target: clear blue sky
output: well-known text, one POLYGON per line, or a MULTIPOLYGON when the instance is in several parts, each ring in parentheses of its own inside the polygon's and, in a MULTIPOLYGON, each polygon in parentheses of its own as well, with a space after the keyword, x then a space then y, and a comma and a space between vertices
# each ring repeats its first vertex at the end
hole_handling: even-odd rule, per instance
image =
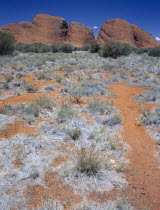
POLYGON ((84 24, 91 28, 97 25, 98 29, 93 29, 96 36, 102 24, 108 19, 119 18, 126 19, 129 23, 138 25, 139 26, 150 33, 155 37, 160 37, 160 1, 156 1, 154 0, 150 1, 144 0, 103 0, 0 0, 0 27, 10 23, 17 23, 21 21, 27 21, 31 22, 34 16, 39 13, 48 14, 55 16, 64 17, 68 23, 72 21, 79 22, 84 24))

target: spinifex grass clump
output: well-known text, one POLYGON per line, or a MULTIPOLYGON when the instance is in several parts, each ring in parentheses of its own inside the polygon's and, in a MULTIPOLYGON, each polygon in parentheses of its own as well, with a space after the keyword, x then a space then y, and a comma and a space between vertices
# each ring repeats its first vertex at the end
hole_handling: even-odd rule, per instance
POLYGON ((79 138, 81 134, 81 130, 78 126, 76 127, 71 130, 70 130, 69 134, 72 139, 75 140, 79 139, 79 138))
POLYGON ((36 72, 36 74, 35 74, 38 80, 50 80, 51 79, 49 74, 45 72, 36 72))
POLYGON ((23 82, 25 83, 25 87, 26 91, 30 93, 31 92, 35 92, 39 89, 36 88, 34 83, 30 82, 23 82))
POLYGON ((55 105, 54 101, 53 101, 49 95, 42 95, 35 98, 37 99, 32 103, 33 108, 39 113, 42 109, 52 110, 52 109, 55 105))
POLYGON ((49 95, 43 95, 36 97, 35 101, 33 101, 33 102, 29 104, 23 103, 16 105, 18 106, 13 106, 9 107, 7 106, 4 111, 7 112, 14 113, 18 113, 23 116, 29 116, 38 117, 41 111, 43 110, 47 110, 52 111, 52 109, 55 105, 55 102, 51 99, 49 95))
POLYGON ((76 101, 77 104, 81 103, 80 102, 81 97, 83 96, 84 90, 84 88, 80 85, 82 84, 71 84, 69 88, 68 87, 68 91, 71 97, 73 97, 76 101))
POLYGON ((159 107, 154 110, 147 110, 147 109, 143 111, 142 115, 140 117, 140 123, 142 123, 146 125, 160 125, 160 107, 159 107))
POLYGON ((73 108, 72 107, 71 103, 67 102, 63 102, 59 110, 58 109, 57 118, 58 122, 62 123, 76 116, 76 114, 73 108))
POLYGON ((113 104, 107 101, 104 102, 99 99, 100 98, 94 97, 90 102, 89 100, 88 107, 89 109, 92 114, 101 113, 103 113, 108 114, 112 112, 113 108, 113 104))
POLYGON ((13 75, 9 74, 5 74, 7 75, 4 75, 4 77, 6 81, 6 82, 10 82, 14 79, 13 75))
POLYGON ((77 159, 78 159, 76 167, 78 172, 84 173, 89 176, 94 175, 96 175, 101 168, 102 166, 102 160, 103 158, 99 150, 96 150, 95 146, 91 146, 86 148, 81 148, 81 149, 77 151, 77 159))

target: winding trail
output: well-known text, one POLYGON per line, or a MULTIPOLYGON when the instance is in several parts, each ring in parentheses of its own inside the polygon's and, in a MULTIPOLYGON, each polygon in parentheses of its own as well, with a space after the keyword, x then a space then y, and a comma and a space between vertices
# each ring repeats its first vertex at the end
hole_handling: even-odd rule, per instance
POLYGON ((139 126, 136 121, 140 114, 140 110, 133 97, 133 95, 138 95, 144 91, 145 89, 135 86, 124 84, 112 84, 110 86, 112 90, 116 97, 113 99, 113 103, 118 107, 122 114, 124 120, 123 121, 124 130, 123 130, 122 134, 125 140, 131 147, 131 151, 127 155, 127 157, 130 161, 130 163, 126 170, 126 174, 127 180, 129 184, 127 188, 125 189, 123 193, 129 200, 133 206, 137 209, 147 209, 160 210, 160 171, 158 168, 158 162, 154 156, 155 149, 155 144, 154 140, 150 138, 147 134, 145 129, 143 126, 139 126))

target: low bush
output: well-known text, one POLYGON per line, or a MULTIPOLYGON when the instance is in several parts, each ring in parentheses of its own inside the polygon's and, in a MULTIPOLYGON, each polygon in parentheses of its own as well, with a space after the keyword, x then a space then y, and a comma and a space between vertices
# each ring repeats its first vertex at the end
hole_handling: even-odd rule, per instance
POLYGON ((39 112, 37 111, 39 110, 34 109, 33 105, 31 104, 33 103, 29 104, 22 103, 20 104, 15 108, 14 112, 19 112, 21 115, 26 116, 31 116, 38 117, 39 112))
POLYGON ((140 123, 142 123, 146 125, 160 125, 160 107, 158 108, 157 108, 154 110, 144 110, 141 116, 140 117, 140 123))
POLYGON ((156 47, 151 49, 150 49, 148 53, 149 56, 158 57, 160 57, 160 47, 156 47))
POLYGON ((116 113, 116 114, 109 116, 103 116, 101 122, 103 125, 112 126, 110 127, 115 126, 122 123, 122 118, 120 114, 116 113))
POLYGON ((49 74, 48 75, 48 71, 47 73, 45 72, 41 72, 43 71, 40 72, 36 72, 35 74, 38 80, 50 80, 51 78, 49 74))
POLYGON ((61 123, 62 123, 74 117, 75 115, 76 117, 76 115, 72 107, 71 103, 67 102, 63 102, 59 110, 58 109, 57 117, 57 121, 61 123))
POLYGON ((55 53, 59 52, 68 53, 72 53, 72 51, 76 50, 76 48, 69 44, 55 45, 56 44, 51 45, 47 45, 39 43, 29 44, 22 43, 18 43, 17 45, 16 43, 15 49, 18 51, 25 53, 31 52, 38 53, 45 53, 50 52, 55 53))
POLYGON ((6 81, 6 82, 10 82, 14 79, 13 75, 6 74, 5 76, 4 74, 4 77, 6 81))
POLYGON ((81 129, 78 127, 73 128, 72 130, 70 130, 69 134, 72 139, 75 140, 79 139, 79 138, 81 135, 81 129))
POLYGON ((63 81, 63 77, 61 75, 57 75, 56 74, 55 79, 57 83, 61 83, 63 81))
POLYGON ((83 87, 83 96, 99 95, 103 95, 107 93, 107 90, 106 85, 103 81, 101 82, 97 82, 97 83, 87 80, 83 81, 81 84, 82 89, 83 87))
POLYGON ((83 95, 84 89, 81 85, 82 84, 71 84, 69 88, 68 87, 68 92, 72 98, 73 97, 75 99, 77 104, 81 103, 80 102, 80 100, 83 95))
POLYGON ((52 48, 48 45, 41 45, 39 49, 39 53, 45 53, 53 51, 52 50, 52 48))
POLYGON ((14 45, 16 41, 13 35, 9 33, 5 32, 0 32, 0 55, 3 55, 12 54, 14 50, 14 45))
POLYGON ((92 44, 90 47, 90 51, 91 53, 95 53, 99 52, 100 48, 100 46, 99 45, 95 43, 96 44, 92 44))
POLYGON ((22 43, 18 43, 15 48, 16 50, 24 53, 32 52, 37 53, 44 53, 51 52, 52 50, 51 46, 39 43, 29 44, 22 43))
POLYGON ((89 109, 92 114, 101 113, 110 114, 112 112, 113 108, 113 104, 112 104, 109 102, 104 102, 95 97, 90 101, 89 100, 88 107, 89 109))
POLYGON ((30 45, 28 44, 22 43, 18 43, 17 45, 16 43, 15 49, 20 52, 25 53, 29 52, 29 49, 30 45))
POLYGON ((31 116, 38 117, 41 111, 45 109, 46 110, 52 111, 52 109, 55 105, 54 101, 51 99, 49 95, 43 95, 36 97, 36 98, 32 103, 28 104, 23 103, 18 105, 17 107, 16 105, 14 112, 18 112, 24 116, 31 116))
POLYGON ((159 100, 160 102, 160 92, 158 91, 146 91, 144 92, 138 96, 136 96, 136 100, 137 99, 141 101, 148 101, 156 103, 158 103, 159 100))
POLYGON ((89 51, 90 47, 90 45, 86 45, 88 46, 84 46, 79 49, 82 51, 89 51))
POLYGON ((62 46, 61 44, 59 48, 60 52, 67 53, 73 53, 71 52, 75 49, 74 48, 72 45, 68 44, 62 44, 62 46))
POLYGON ((131 48, 133 53, 137 54, 141 54, 148 53, 150 49, 151 48, 143 48, 133 47, 131 48))
POLYGON ((43 109, 52 110, 52 109, 55 105, 54 101, 53 101, 49 95, 44 95, 44 94, 42 95, 37 97, 36 99, 32 104, 33 108, 39 112, 43 109))
POLYGON ((6 80, 6 82, 4 82, 3 87, 3 89, 9 89, 9 84, 6 80))
POLYGON ((59 51, 59 46, 54 44, 50 46, 51 48, 52 53, 58 53, 59 51))
POLYGON ((28 92, 35 92, 39 89, 36 88, 34 83, 26 82, 25 83, 25 88, 27 91, 28 92))
POLYGON ((103 158, 100 151, 95 149, 95 147, 93 146, 91 146, 87 148, 81 148, 81 149, 77 151, 77 159, 78 159, 76 167, 78 172, 84 173, 89 176, 91 176, 96 175, 101 168, 102 166, 102 160, 103 158))
POLYGON ((106 42, 104 46, 103 46, 99 52, 100 56, 105 57, 110 57, 115 59, 120 56, 126 56, 130 54, 131 52, 131 47, 127 44, 122 43, 113 41, 108 41, 110 42, 106 42))

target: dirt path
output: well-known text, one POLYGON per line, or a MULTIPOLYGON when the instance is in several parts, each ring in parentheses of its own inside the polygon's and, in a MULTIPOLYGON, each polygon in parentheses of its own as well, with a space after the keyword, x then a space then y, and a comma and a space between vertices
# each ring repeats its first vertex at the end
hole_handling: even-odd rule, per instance
POLYGON ((116 97, 113 100, 113 102, 120 110, 124 119, 123 125, 124 129, 122 134, 124 137, 126 142, 131 146, 131 150, 127 156, 130 161, 129 167, 126 170, 126 175, 129 185, 126 190, 122 193, 130 200, 132 205, 137 209, 147 209, 160 210, 160 172, 158 168, 158 162, 154 156, 155 146, 155 142, 148 136, 144 127, 137 124, 136 119, 139 116, 140 112, 139 108, 132 96, 142 93, 144 89, 139 87, 122 84, 111 84, 111 88, 116 97))

